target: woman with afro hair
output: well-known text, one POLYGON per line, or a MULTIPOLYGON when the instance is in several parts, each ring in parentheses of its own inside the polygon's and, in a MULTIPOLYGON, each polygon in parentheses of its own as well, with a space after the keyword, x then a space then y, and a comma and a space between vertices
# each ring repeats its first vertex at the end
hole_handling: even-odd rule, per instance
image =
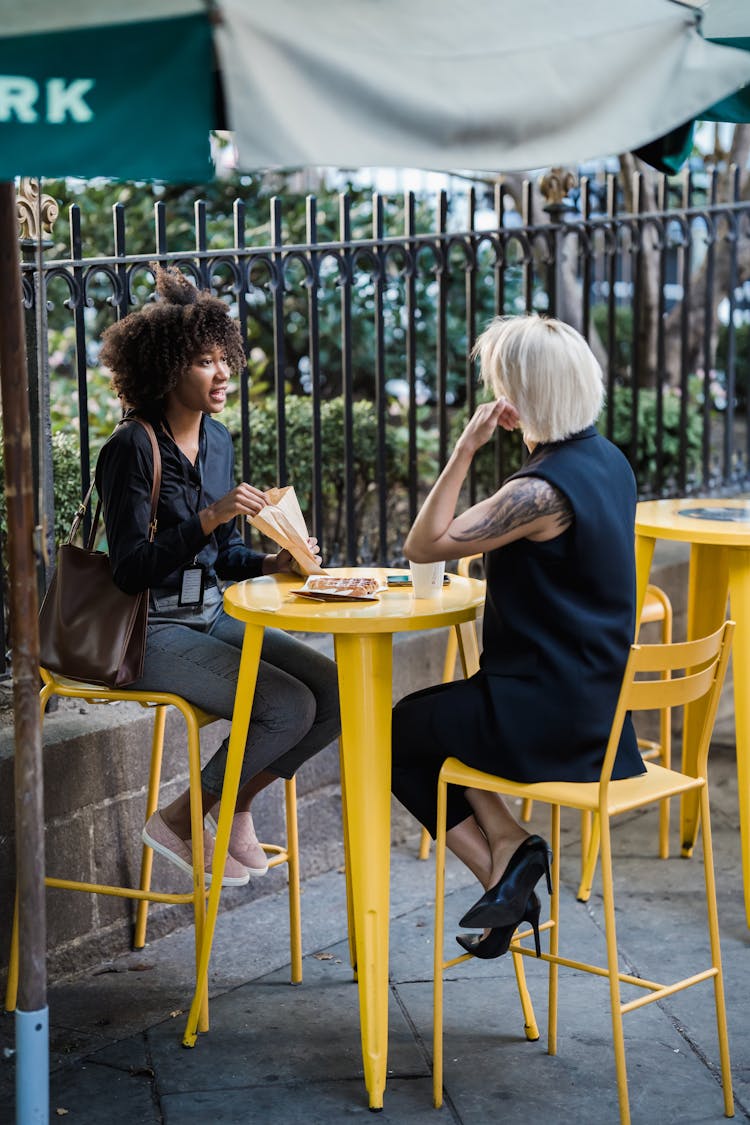
MULTIPOLYGON (((246 548, 237 526, 237 517, 254 517, 266 503, 263 491, 246 483, 234 484, 232 441, 228 430, 214 418, 225 406, 229 378, 238 376, 245 363, 240 333, 224 302, 197 288, 176 269, 155 268, 158 299, 104 331, 101 357, 126 412, 146 419, 154 426, 163 464, 154 541, 148 535, 153 467, 151 443, 143 426, 120 425, 101 451, 96 469, 114 581, 126 593, 150 590, 149 622, 143 674, 132 688, 175 692, 203 710, 227 719, 232 717, 244 626, 223 612, 221 583, 292 570, 293 559, 287 550, 268 556, 246 548)), ((278 777, 290 778, 301 764, 337 737, 340 727, 335 663, 303 642, 275 629, 266 629, 223 885, 241 885, 268 870, 267 858, 256 837, 250 808, 253 797, 278 777)), ((143 829, 143 841, 183 870, 192 873, 189 790, 151 816, 143 829)), ((203 810, 207 823, 215 829, 228 747, 227 737, 202 771, 203 810)), ((204 841, 207 873, 213 856, 213 837, 206 831, 204 841)), ((319 555, 314 538, 309 546, 319 555)))

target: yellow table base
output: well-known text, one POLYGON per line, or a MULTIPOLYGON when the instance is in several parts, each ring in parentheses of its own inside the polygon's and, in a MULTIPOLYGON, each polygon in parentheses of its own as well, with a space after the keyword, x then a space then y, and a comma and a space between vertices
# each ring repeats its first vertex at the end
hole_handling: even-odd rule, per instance
POLYGON ((359 995, 362 1050, 365 1080, 371 1110, 382 1108, 386 1076, 388 1036, 388 950, 389 934, 391 742, 392 644, 389 634, 336 635, 335 645, 342 713, 342 752, 346 764, 343 782, 347 809, 358 809, 357 817, 348 817, 348 861, 351 873, 352 910, 359 995))
MULTIPOLYGON (((393 633, 455 626, 463 661, 466 641, 460 627, 474 620, 484 601, 484 582, 456 576, 436 600, 415 599, 409 591, 384 591, 377 602, 336 604, 307 601, 293 596, 302 581, 294 576, 275 576, 232 585, 225 594, 225 610, 246 624, 217 831, 213 870, 194 997, 182 1043, 190 1048, 196 1044, 200 999, 206 980, 221 891, 221 874, 226 860, 232 815, 236 800, 265 625, 300 631, 333 633, 341 703, 342 798, 347 859, 347 882, 352 960, 358 982, 363 1063, 370 1109, 382 1109, 386 1082, 388 1039, 388 978, 392 668, 393 633)), ((374 574, 385 584, 385 571, 348 568, 331 572, 339 575, 374 574)))
POLYGON ((223 874, 226 861, 234 807, 235 807, 261 652, 264 627, 245 628, 238 681, 246 689, 236 694, 216 836, 211 885, 208 896, 201 951, 198 961, 196 988, 189 1014, 183 1040, 183 1046, 193 1047, 196 1042, 202 994, 207 987, 210 956, 218 911, 223 874))

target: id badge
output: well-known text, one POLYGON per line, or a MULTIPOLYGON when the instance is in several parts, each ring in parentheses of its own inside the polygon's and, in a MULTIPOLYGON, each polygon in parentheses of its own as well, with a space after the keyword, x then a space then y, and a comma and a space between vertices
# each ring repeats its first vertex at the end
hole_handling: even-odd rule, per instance
POLYGON ((203 603, 205 583, 205 567, 199 564, 185 566, 181 572, 178 602, 179 607, 200 607, 203 603))

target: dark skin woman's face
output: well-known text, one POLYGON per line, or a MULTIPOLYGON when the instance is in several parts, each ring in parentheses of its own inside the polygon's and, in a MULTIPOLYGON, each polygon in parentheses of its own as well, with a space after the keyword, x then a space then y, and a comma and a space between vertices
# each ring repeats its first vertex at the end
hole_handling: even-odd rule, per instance
POLYGON ((191 364, 166 397, 167 410, 171 407, 213 415, 222 412, 226 403, 227 387, 230 375, 230 369, 224 349, 213 344, 196 356, 191 364))

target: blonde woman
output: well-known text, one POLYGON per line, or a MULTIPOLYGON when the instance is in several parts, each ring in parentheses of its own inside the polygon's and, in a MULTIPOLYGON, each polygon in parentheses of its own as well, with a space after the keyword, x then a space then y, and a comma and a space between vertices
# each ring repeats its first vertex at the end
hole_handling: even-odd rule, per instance
MULTIPOLYGON (((393 792, 434 836, 437 776, 445 758, 454 754, 470 766, 520 781, 597 779, 635 626, 634 529, 636 487, 628 461, 594 427, 603 403, 603 374, 589 346, 575 330, 559 321, 532 316, 495 319, 480 337, 475 348, 484 381, 495 397, 476 410, 411 528, 405 546, 406 557, 422 563, 484 552, 487 583, 480 671, 469 680, 427 688, 400 701, 393 714, 393 792), (525 464, 488 498, 457 514, 460 492, 475 454, 499 429, 521 428, 529 456, 525 464)), ((449 787, 447 844, 484 886, 486 892, 461 920, 461 926, 485 927, 485 935, 461 935, 457 941, 476 956, 489 959, 506 952, 515 927, 524 919, 537 928, 540 905, 534 886, 549 871, 547 843, 527 833, 498 795, 449 787)), ((630 720, 626 721, 613 772, 616 779, 644 771, 630 720)))

